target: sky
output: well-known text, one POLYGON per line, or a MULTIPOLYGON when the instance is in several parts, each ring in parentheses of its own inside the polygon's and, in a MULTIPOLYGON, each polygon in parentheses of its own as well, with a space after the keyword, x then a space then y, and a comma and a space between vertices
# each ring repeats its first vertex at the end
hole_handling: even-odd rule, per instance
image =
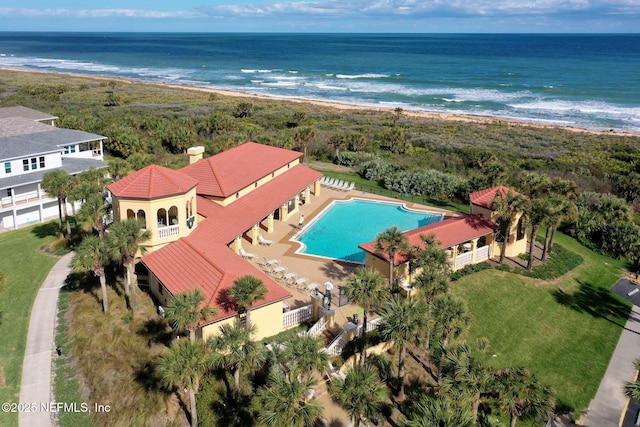
POLYGON ((194 0, 4 0, 0 0, 0 31, 124 31, 147 32, 313 32, 422 33, 640 33, 640 0, 194 0))

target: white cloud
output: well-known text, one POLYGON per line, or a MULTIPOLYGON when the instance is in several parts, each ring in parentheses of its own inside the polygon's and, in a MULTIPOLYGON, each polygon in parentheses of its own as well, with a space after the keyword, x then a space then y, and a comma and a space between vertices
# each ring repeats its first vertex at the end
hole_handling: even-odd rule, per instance
POLYGON ((139 9, 54 9, 0 8, 0 16, 30 17, 35 18, 49 17, 94 18, 119 17, 153 19, 241 17, 286 16, 360 18, 385 16, 410 17, 501 17, 529 15, 562 15, 568 13, 586 13, 632 15, 640 15, 640 5, 637 0, 365 0, 275 1, 271 2, 258 0, 254 3, 243 5, 235 5, 229 0, 229 4, 205 7, 197 6, 189 10, 166 11, 139 9))

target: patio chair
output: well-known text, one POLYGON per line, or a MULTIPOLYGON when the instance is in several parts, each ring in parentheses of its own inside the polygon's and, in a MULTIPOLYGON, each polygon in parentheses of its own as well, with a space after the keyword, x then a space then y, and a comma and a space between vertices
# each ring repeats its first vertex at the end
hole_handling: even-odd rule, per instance
POLYGON ((288 269, 286 266, 277 266, 272 269, 269 272, 271 275, 277 278, 280 276, 284 275, 288 269))
POLYGON ((306 285, 306 290, 311 293, 312 292, 316 290, 320 285, 318 282, 314 282, 306 285))
POLYGON ((350 182, 348 186, 343 190, 345 191, 351 191, 355 189, 355 182, 350 182))
POLYGON ((331 187, 336 190, 340 190, 339 189, 344 183, 344 181, 342 180, 337 180, 331 187))
POLYGON ((269 260, 265 257, 263 257, 263 261, 262 261, 258 263, 261 267, 264 267, 270 270, 271 269, 279 265, 281 261, 279 260, 281 259, 273 259, 269 260))
POLYGON ((244 248, 240 247, 240 253, 243 258, 248 259, 252 259, 257 257, 257 255, 253 253, 249 253, 244 250, 244 248))
POLYGON ((308 283, 309 279, 306 277, 302 277, 297 279, 296 279, 293 286, 297 289, 300 290, 305 290, 306 288, 306 284, 308 283))
POLYGON ((263 234, 259 234, 258 237, 259 243, 262 245, 270 246, 272 245, 274 241, 272 240, 265 239, 262 235, 263 234))
POLYGON ((297 273, 293 272, 291 272, 284 274, 281 278, 281 279, 285 284, 289 286, 293 286, 297 277, 297 273))

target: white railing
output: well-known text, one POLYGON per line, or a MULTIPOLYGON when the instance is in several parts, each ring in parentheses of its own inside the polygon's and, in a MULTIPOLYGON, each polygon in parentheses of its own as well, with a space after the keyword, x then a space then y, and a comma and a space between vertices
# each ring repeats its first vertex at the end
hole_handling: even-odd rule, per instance
POLYGON ((334 338, 331 343, 323 350, 332 356, 337 356, 341 354, 346 344, 346 331, 343 330, 339 335, 334 338))
POLYGON ((171 237, 180 235, 179 234, 179 225, 172 225, 170 226, 159 227, 158 230, 158 238, 162 239, 163 238, 171 237))
POLYGON ((491 254, 490 255, 490 250, 491 246, 490 245, 486 245, 476 249, 476 261, 479 261, 490 258, 491 254))
POLYGON ((455 263, 456 268, 460 268, 472 263, 472 253, 471 251, 458 255, 456 258, 456 265, 455 263))
MULTIPOLYGON (((374 319, 367 322, 367 330, 366 328, 367 333, 372 331, 378 328, 382 320, 382 316, 374 319)), ((357 330, 357 336, 360 336, 363 325, 359 323, 357 330)))
POLYGON ((326 328, 327 321, 325 316, 323 314, 318 320, 306 333, 308 335, 312 337, 317 337, 321 335, 324 331, 326 328))
POLYGON ((313 305, 308 305, 303 307, 283 313, 283 328, 285 329, 290 327, 295 326, 308 320, 312 318, 313 314, 313 305))

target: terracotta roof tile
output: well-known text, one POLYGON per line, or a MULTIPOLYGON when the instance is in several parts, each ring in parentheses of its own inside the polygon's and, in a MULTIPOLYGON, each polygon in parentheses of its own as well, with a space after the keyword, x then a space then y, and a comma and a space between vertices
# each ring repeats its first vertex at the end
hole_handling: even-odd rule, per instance
MULTIPOLYGON (((440 248, 448 248, 458 244, 464 243, 491 233, 495 230, 495 224, 480 215, 464 215, 446 219, 442 221, 408 231, 403 233, 408 239, 411 246, 424 247, 420 235, 423 234, 427 236, 433 234, 440 243, 440 248)), ((389 258, 386 254, 375 251, 376 241, 359 245, 360 248, 381 258, 388 262, 389 258)), ((409 254, 395 254, 394 264, 397 265, 407 261, 410 258, 409 254)))
POLYGON ((125 198, 152 199, 186 193, 199 183, 196 180, 185 174, 179 171, 172 170, 158 165, 151 165, 129 175, 118 181, 111 184, 107 187, 116 197, 125 198))
POLYGON ((497 193, 500 192, 505 199, 510 190, 512 194, 516 195, 520 194, 504 186, 497 186, 494 187, 478 191, 471 193, 469 197, 472 204, 488 208, 491 208, 492 203, 495 198, 497 193))
POLYGON ((246 187, 276 170, 300 158, 302 153, 251 142, 247 142, 236 147, 211 157, 199 161, 180 170, 199 181, 198 194, 220 197, 227 197, 246 187))

